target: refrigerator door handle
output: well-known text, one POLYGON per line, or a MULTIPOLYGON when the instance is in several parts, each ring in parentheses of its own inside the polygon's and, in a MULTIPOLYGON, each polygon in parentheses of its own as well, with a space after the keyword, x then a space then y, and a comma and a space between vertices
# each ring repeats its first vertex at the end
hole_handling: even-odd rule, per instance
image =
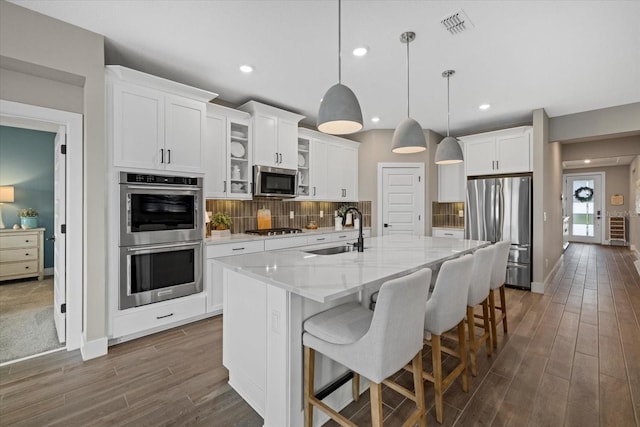
POLYGON ((496 221, 495 232, 495 241, 501 241, 503 238, 502 230, 503 232, 504 212, 504 193, 503 195, 504 188, 499 181, 496 186, 496 190, 495 210, 496 221))

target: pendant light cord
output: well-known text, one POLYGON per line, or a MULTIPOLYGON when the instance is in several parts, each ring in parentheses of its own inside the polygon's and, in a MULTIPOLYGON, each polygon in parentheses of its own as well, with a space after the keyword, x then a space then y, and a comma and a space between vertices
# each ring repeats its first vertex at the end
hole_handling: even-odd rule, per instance
POLYGON ((451 76, 447 75, 447 137, 451 136, 450 135, 450 129, 449 131, 450 123, 450 96, 449 81, 450 77, 451 76))
POLYGON ((338 83, 341 83, 341 0, 338 0, 338 49, 339 57, 338 55, 339 67, 338 74, 339 76, 338 83))
POLYGON ((406 42, 407 48, 407 117, 410 117, 410 76, 409 72, 410 68, 409 51, 409 47, 410 41, 408 38, 406 42))

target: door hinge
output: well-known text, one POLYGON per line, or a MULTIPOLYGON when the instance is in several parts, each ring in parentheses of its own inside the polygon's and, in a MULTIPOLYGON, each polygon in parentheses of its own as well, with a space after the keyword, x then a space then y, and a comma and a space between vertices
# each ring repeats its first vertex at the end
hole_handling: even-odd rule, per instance
POLYGON ((61 314, 65 314, 66 312, 66 303, 62 303, 64 304, 61 304, 60 309, 61 314))
POLYGON ((62 144, 60 147, 60 150, 62 155, 66 155, 67 153, 67 146, 66 144, 62 144))
POLYGON ((66 224, 61 224, 60 229, 61 227, 61 234, 66 234, 66 224))

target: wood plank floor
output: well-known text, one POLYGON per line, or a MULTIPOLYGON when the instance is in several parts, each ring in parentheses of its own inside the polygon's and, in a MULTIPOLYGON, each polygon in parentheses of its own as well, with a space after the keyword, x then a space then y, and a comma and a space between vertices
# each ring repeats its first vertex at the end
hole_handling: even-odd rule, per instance
MULTIPOLYGON (((582 426, 640 426, 640 279, 635 270, 631 253, 626 248, 571 244, 544 295, 508 289, 509 335, 499 334, 499 349, 489 358, 480 353, 479 374, 470 381, 470 393, 463 393, 458 380, 445 393, 445 425, 582 426)), ((59 352, 0 368, 0 426, 168 425, 239 426, 262 426, 262 419, 227 385, 227 371, 222 365, 222 317, 218 316, 182 327, 111 347, 107 356, 82 363, 79 352, 59 352)), ((412 408, 412 403, 386 388, 383 393, 385 425, 399 426, 412 408)), ((341 411, 359 425, 370 425, 368 391, 360 400, 341 411)), ((433 386, 426 382, 428 425, 437 426, 433 405, 433 386)), ((398 381, 410 384, 408 373, 398 373, 398 381)), ((425 353, 425 368, 430 367, 430 355, 425 353)))

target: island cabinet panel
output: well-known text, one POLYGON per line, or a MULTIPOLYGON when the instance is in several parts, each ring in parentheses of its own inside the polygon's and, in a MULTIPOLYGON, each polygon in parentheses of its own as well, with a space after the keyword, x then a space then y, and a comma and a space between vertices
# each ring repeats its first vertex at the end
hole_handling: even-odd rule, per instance
POLYGON ((460 137, 464 147, 464 163, 466 176, 476 176, 528 172, 532 171, 532 129, 530 125, 514 128, 460 137))

